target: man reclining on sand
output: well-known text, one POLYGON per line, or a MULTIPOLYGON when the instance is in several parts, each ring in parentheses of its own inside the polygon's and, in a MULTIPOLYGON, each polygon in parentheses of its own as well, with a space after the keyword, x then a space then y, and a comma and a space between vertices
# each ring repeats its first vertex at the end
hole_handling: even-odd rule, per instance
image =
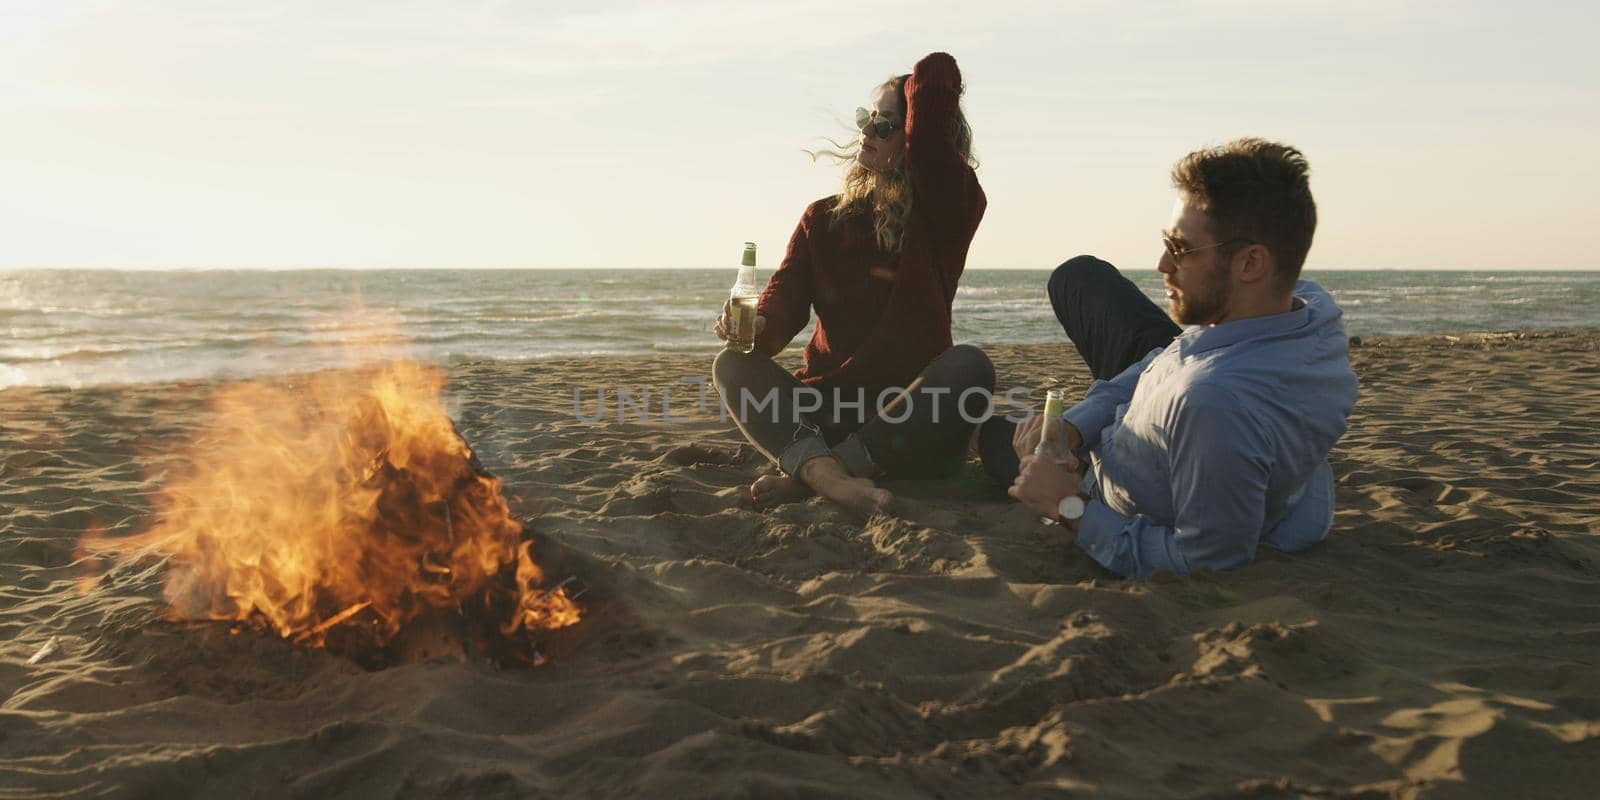
POLYGON ((1305 158, 1295 148, 1256 139, 1243 139, 1186 155, 1171 172, 1178 193, 1158 269, 1164 275, 1170 319, 1109 263, 1084 255, 1063 263, 1049 279, 1048 293, 1056 315, 1096 379, 1081 402, 1060 416, 1073 455, 1062 460, 1034 455, 1043 417, 1016 425, 996 416, 982 430, 981 450, 991 475, 1013 482, 1009 494, 1037 512, 1063 521, 1092 559, 1122 575, 1142 578, 1164 570, 1182 574, 1197 568, 1228 569, 1252 562, 1259 544, 1293 553, 1325 538, 1333 517, 1333 478, 1327 455, 1344 430, 1357 393, 1339 308, 1321 286, 1298 278, 1315 230, 1316 214, 1305 158), (1081 519, 1067 520, 1077 500, 1083 500, 1081 519), (1088 458, 1088 470, 1080 477, 1078 458, 1088 458))

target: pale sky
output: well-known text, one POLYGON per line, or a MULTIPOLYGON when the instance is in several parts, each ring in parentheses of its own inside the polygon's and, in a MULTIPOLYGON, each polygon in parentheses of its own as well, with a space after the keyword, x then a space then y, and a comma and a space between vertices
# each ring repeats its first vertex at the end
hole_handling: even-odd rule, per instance
POLYGON ((1322 223, 1307 268, 1594 269, 1600 160, 1600 16, 1589 3, 1318 0, 1205 0, 1198 2, 620 2, 493 2, 486 0, 209 2, 174 0, 0 0, 0 267, 732 267, 745 239, 760 243, 763 266, 775 266, 803 207, 836 189, 842 168, 803 155, 842 127, 876 84, 934 50, 948 50, 961 64, 989 210, 970 253, 969 268, 1045 268, 1084 251, 1133 269, 1152 268, 1172 202, 1167 169, 1188 150, 1248 134, 1289 142, 1308 154, 1322 223))

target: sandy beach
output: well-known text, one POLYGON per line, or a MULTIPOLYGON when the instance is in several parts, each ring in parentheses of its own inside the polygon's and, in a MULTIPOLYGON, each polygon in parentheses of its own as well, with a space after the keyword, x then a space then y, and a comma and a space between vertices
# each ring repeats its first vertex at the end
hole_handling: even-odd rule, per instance
MULTIPOLYGON (((174 623, 161 617, 161 564, 145 561, 91 576, 78 544, 90 530, 114 537, 150 527, 151 499, 208 409, 215 382, 0 392, 0 797, 724 797, 1487 798, 1591 796, 1600 770, 1600 331, 1367 338, 1351 350, 1362 396, 1334 458, 1340 506, 1329 541, 1295 557, 1264 550, 1257 564, 1237 572, 1128 582, 1104 571, 971 468, 960 480, 893 484, 898 516, 861 522, 817 498, 759 514, 743 505, 743 487, 770 467, 685 379, 709 374, 707 356, 471 363, 451 370, 447 408, 562 571, 586 582, 586 620, 549 638, 543 667, 507 668, 447 654, 371 672, 344 658, 216 623, 174 623), (617 408, 615 388, 651 389, 645 411, 617 408), (26 663, 54 636, 57 651, 26 663)), ((1088 379, 1069 344, 993 348, 1001 389, 1062 383, 1079 397, 1088 379)))

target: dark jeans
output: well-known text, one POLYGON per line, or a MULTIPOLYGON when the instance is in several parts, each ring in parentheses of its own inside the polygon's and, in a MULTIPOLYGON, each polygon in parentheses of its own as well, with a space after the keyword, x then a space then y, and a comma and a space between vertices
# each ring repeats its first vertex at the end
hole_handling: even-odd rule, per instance
MULTIPOLYGON (((1144 358, 1153 349, 1165 347, 1183 330, 1112 265, 1093 256, 1078 256, 1060 265, 1048 280, 1047 291, 1055 316, 1096 379, 1110 379, 1144 358)), ((986 469, 995 481, 1008 486, 1019 472, 1019 461, 1011 442, 1016 425, 998 415, 985 424, 980 434, 980 449, 986 469)))
POLYGON ((790 475, 796 475, 802 463, 816 457, 834 455, 856 477, 926 478, 952 475, 962 464, 974 426, 990 408, 995 378, 994 367, 984 352, 970 345, 956 345, 935 358, 909 387, 885 398, 881 415, 878 398, 859 393, 836 393, 808 388, 765 355, 724 350, 713 363, 713 379, 725 406, 745 437, 790 475))

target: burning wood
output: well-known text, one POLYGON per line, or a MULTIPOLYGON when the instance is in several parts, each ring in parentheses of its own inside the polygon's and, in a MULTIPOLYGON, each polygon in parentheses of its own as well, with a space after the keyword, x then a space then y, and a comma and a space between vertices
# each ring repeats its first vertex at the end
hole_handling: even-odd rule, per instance
POLYGON ((382 652, 412 624, 435 625, 440 617, 460 616, 463 638, 490 655, 536 661, 537 634, 577 624, 581 614, 564 583, 549 586, 522 525, 511 513, 499 480, 485 472, 442 408, 443 375, 439 370, 411 362, 395 362, 378 369, 317 374, 293 385, 254 382, 231 385, 217 394, 214 419, 193 444, 190 466, 165 484, 156 502, 158 524, 120 547, 151 546, 170 557, 164 593, 175 617, 231 621, 308 646, 329 648, 367 662, 383 662, 382 652))

